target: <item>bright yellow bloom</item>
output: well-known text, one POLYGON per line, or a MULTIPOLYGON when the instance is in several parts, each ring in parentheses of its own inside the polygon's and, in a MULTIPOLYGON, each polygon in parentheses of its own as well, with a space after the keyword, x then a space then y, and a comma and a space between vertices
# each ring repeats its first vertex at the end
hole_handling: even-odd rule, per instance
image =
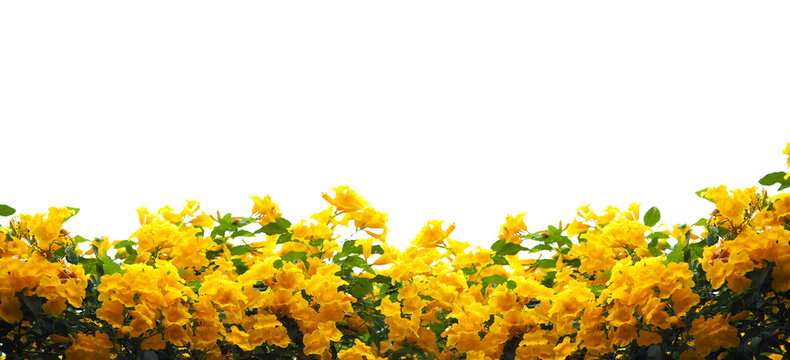
POLYGON ((785 149, 783 150, 783 154, 788 155, 787 162, 787 166, 790 167, 790 143, 789 141, 786 145, 785 149))
POLYGON ((566 230, 567 232, 567 236, 569 237, 573 237, 573 236, 581 233, 588 230, 590 226, 590 225, 575 220, 569 224, 566 230))
POLYGON ((66 350, 66 358, 70 360, 105 360, 110 358, 110 351, 113 347, 113 344, 106 333, 97 333, 90 335, 83 333, 76 334, 73 344, 66 350))
POLYGON ((722 185, 715 188, 710 188, 702 194, 705 198, 710 199, 715 202, 718 210, 723 216, 731 221, 736 225, 740 225, 744 220, 744 210, 748 208, 750 202, 756 202, 756 187, 744 189, 735 189, 729 192, 726 186, 722 185))
POLYGON ((331 197, 327 194, 323 192, 322 198, 334 206, 340 211, 345 212, 352 212, 361 210, 369 204, 366 201, 354 191, 350 189, 346 184, 332 189, 335 193, 335 197, 331 197))
POLYGON ((422 229, 411 243, 418 248, 433 248, 443 244, 445 239, 447 239, 450 234, 455 229, 455 225, 451 224, 446 230, 441 229, 443 221, 431 220, 422 229))
POLYGON ((732 348, 739 345, 738 330, 727 321, 722 314, 718 314, 711 318, 697 318, 692 321, 692 326, 689 333, 694 339, 695 352, 703 357, 720 348, 732 348))
POLYGON ((354 346, 345 350, 341 350, 338 354, 338 358, 341 360, 385 360, 376 355, 371 347, 367 345, 358 339, 355 339, 354 346))
POLYGON ((271 201, 271 197, 272 196, 268 195, 262 199, 258 196, 251 196, 251 199, 253 199, 254 203, 252 210, 252 215, 261 215, 259 222, 260 226, 264 226, 275 221, 278 218, 282 217, 282 213, 280 212, 279 208, 276 204, 271 201))
POLYGON ((198 226, 208 228, 213 228, 214 224, 214 220, 208 215, 201 211, 201 215, 199 215, 190 221, 190 224, 194 226, 198 226))
POLYGON ((500 228, 499 239, 503 239, 509 242, 520 244, 523 240, 519 234, 527 231, 527 227, 523 219, 526 214, 525 213, 521 213, 515 216, 507 215, 506 217, 506 221, 500 228))

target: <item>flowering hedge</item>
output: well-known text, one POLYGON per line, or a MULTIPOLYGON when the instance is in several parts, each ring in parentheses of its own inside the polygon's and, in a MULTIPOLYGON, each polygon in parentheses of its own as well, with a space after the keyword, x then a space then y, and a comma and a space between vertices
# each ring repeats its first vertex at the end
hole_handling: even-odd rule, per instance
MULTIPOLYGON (((787 349, 790 330, 790 193, 771 196, 756 187, 729 190, 724 185, 701 190, 698 195, 715 203, 717 210, 691 225, 659 226, 660 212, 654 207, 641 214, 639 203, 622 210, 612 207, 596 212, 584 206, 571 223, 536 232, 527 231, 522 214, 505 218, 497 240, 487 249, 450 239, 454 226, 430 220, 407 249, 401 251, 387 243, 386 215, 373 208, 350 188, 342 185, 323 197, 330 207, 296 224, 286 220, 270 197, 253 197, 251 216, 208 215, 192 200, 179 212, 167 206, 154 212, 138 208, 140 227, 128 240, 88 239, 70 234, 62 225, 79 211, 73 208, 50 208, 47 214, 19 215, 0 229, 0 350, 6 358, 105 359, 111 358, 286 359, 434 359, 729 358, 780 359, 787 349)), ((790 187, 790 176, 782 171, 763 176, 760 184, 790 187)), ((0 204, 0 216, 12 216, 15 210, 0 204)), ((790 142, 783 153, 790 155, 790 142)))

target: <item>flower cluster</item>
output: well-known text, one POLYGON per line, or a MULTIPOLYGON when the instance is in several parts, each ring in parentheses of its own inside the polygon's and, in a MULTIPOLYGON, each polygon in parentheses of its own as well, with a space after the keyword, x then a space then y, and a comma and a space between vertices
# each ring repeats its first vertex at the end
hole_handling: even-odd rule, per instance
MULTIPOLYGON (((778 359, 790 348, 790 194, 769 195, 766 190, 713 187, 697 193, 717 205, 714 213, 692 224, 660 225, 660 211, 631 204, 623 210, 612 206, 597 212, 583 205, 571 222, 530 233, 524 221, 525 214, 507 215, 495 242, 486 248, 451 239, 456 225, 434 220, 428 222, 403 251, 387 243, 387 217, 345 185, 322 195, 329 207, 298 223, 288 222, 270 196, 254 197, 250 216, 207 215, 196 201, 188 201, 180 212, 166 206, 155 212, 138 208, 140 228, 124 240, 73 238, 62 226, 79 209, 51 208, 47 214, 20 215, 0 230, 0 357, 88 359, 135 358, 256 359, 467 359, 758 358, 778 359)), ((776 172, 759 180, 762 185, 780 184, 780 190, 790 186, 786 172, 776 172)), ((0 204, 3 215, 11 215, 14 209, 0 204)))

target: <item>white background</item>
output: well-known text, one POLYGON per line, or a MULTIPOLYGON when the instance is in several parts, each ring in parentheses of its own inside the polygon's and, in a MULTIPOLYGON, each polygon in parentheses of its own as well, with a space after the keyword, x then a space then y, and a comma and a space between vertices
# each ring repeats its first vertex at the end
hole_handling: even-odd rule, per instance
POLYGON ((287 218, 294 222, 326 207, 320 193, 347 183, 376 208, 389 214, 390 242, 404 248, 428 219, 439 219, 457 223, 453 238, 489 247, 507 214, 526 212, 530 231, 572 219, 578 206, 590 203, 595 209, 641 202, 643 209, 658 205, 667 224, 692 223, 712 210, 711 204, 695 196, 696 189, 723 184, 734 187, 754 186, 765 173, 786 169, 782 150, 790 137, 790 8, 787 2, 675 1, 645 2, 622 1, 482 2, 456 1, 224 2, 188 1, 25 1, 0 3, 0 201, 26 213, 45 212, 50 205, 79 207, 83 211, 66 225, 72 233, 126 239, 137 227, 136 207, 156 209, 167 204, 179 209, 187 198, 199 200, 205 210, 250 214, 251 196, 271 194, 287 218))

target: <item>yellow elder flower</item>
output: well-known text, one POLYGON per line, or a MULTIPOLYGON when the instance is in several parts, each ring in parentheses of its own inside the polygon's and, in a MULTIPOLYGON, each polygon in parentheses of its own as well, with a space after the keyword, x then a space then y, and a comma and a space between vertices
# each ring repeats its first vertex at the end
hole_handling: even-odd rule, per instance
POLYGON ((175 213, 173 208, 169 206, 164 206, 158 210, 157 214, 167 221, 173 224, 178 224, 183 222, 183 216, 179 213, 175 213))
POLYGON ((739 345, 738 330, 727 321, 722 314, 717 314, 712 318, 706 319, 702 317, 694 319, 689 333, 694 339, 695 352, 703 357, 720 348, 732 348, 739 345))
POLYGON ((190 221, 190 224, 194 226, 198 226, 208 228, 213 228, 214 222, 214 220, 208 215, 201 211, 201 215, 199 215, 190 221))
POLYGON ((166 341, 164 339, 163 334, 157 333, 147 338, 141 342, 141 350, 161 350, 165 349, 166 345, 166 341))
POLYGON ((623 213, 628 220, 635 221, 639 221, 640 215, 640 205, 642 204, 636 203, 634 202, 629 205, 629 207, 628 211, 623 213))
POLYGON ((310 333, 304 335, 303 340, 305 346, 304 351, 305 355, 309 355, 314 354, 319 355, 328 349, 330 345, 330 341, 340 341, 342 337, 342 333, 337 329, 334 323, 329 322, 318 323, 318 328, 310 333))
POLYGON ((377 240, 373 238, 368 238, 366 239, 359 239, 355 241, 355 245, 361 245, 363 249, 363 255, 366 261, 371 255, 372 249, 372 243, 377 240))
POLYGON ((57 240, 61 233, 63 221, 70 216, 74 215, 74 211, 64 207, 63 208, 49 207, 47 215, 41 214, 36 214, 33 216, 23 214, 18 216, 20 220, 35 237, 37 241, 37 246, 44 251, 53 251, 60 247, 58 246, 53 247, 52 242, 57 240))
POLYGON ((788 167, 790 167, 790 143, 789 141, 786 145, 785 149, 783 150, 783 154, 788 155, 787 164, 788 167))
POLYGON ((579 234, 588 230, 590 226, 590 225, 575 220, 569 224, 566 230, 567 231, 567 235, 568 237, 572 237, 575 235, 579 234))
POLYGON ((523 219, 526 214, 525 213, 521 213, 515 216, 507 215, 505 224, 501 225, 499 235, 499 239, 503 239, 509 242, 520 244, 523 239, 518 235, 521 233, 527 231, 527 227, 523 219))
POLYGON ((384 253, 374 261, 372 265, 384 265, 391 264, 398 260, 400 255, 400 251, 397 247, 385 245, 382 246, 384 253))
POLYGON ((233 326, 229 332, 225 331, 225 339, 231 343, 239 346, 242 350, 246 351, 250 351, 255 347, 251 345, 249 339, 250 335, 237 327, 233 326))
POLYGON ((155 216, 149 212, 147 208, 145 207, 141 207, 135 210, 137 211, 138 215, 139 222, 141 226, 144 225, 148 224, 153 220, 155 216))
POLYGON ((340 211, 345 212, 351 212, 361 210, 369 204, 364 200, 354 191, 350 189, 346 184, 332 189, 335 193, 334 198, 325 193, 322 194, 322 198, 334 206, 340 211))
POLYGON ((252 215, 262 215, 258 223, 262 226, 264 226, 275 221, 278 218, 282 217, 282 213, 280 212, 279 208, 276 204, 271 201, 271 197, 272 196, 268 195, 261 199, 259 196, 252 196, 250 197, 254 202, 252 210, 252 215))
POLYGON ((735 225, 740 225, 743 221, 744 210, 748 208, 749 203, 756 200, 756 187, 752 187, 745 189, 735 189, 729 192, 726 186, 722 185, 715 188, 710 188, 701 195, 714 201, 720 213, 726 218, 735 223, 735 225))
POLYGON ((348 349, 339 351, 338 354, 338 358, 341 360, 385 360, 379 357, 374 353, 372 348, 368 346, 363 342, 356 338, 355 341, 354 346, 348 349))
POLYGON ((0 293, 0 319, 8 323, 13 324, 18 322, 22 320, 23 316, 21 309, 21 304, 19 300, 14 293, 6 294, 0 293))
POLYGON ((349 220, 353 220, 356 228, 363 229, 366 233, 375 238, 384 241, 388 231, 386 224, 387 220, 387 214, 378 211, 371 207, 367 207, 362 210, 349 213, 346 213, 343 220, 343 224, 347 224, 349 220), (373 229, 377 229, 381 231, 374 232, 373 229))
POLYGON ((411 244, 416 246, 418 248, 433 248, 443 244, 445 239, 447 239, 450 234, 455 229, 455 225, 451 224, 445 231, 442 228, 443 221, 431 220, 421 230, 411 244))
POLYGON ((776 265, 772 271, 772 288, 777 291, 784 292, 790 290, 790 261, 785 261, 780 264, 776 265))
POLYGON ((113 347, 113 344, 106 333, 97 333, 93 335, 89 335, 84 333, 80 333, 76 335, 73 344, 65 351, 66 359, 71 360, 105 360, 110 358, 110 351, 113 347))

